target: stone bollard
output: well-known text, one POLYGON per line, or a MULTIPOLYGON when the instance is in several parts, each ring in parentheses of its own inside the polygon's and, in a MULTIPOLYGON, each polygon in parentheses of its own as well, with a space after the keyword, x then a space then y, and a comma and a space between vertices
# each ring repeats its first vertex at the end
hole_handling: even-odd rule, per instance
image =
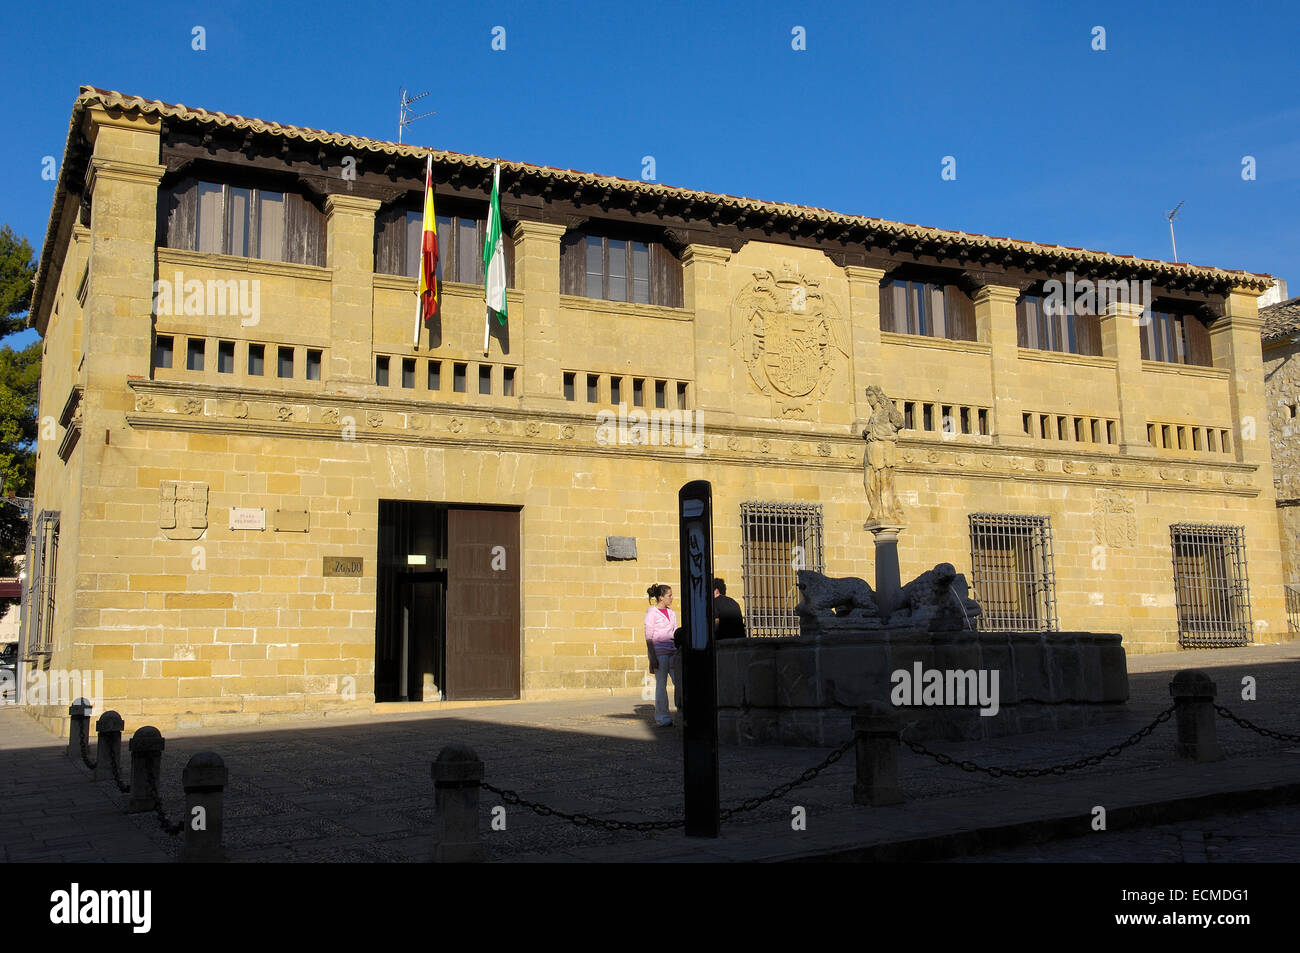
POLYGON ((99 717, 96 723, 97 736, 96 765, 93 776, 97 780, 113 778, 112 764, 121 764, 120 752, 122 731, 124 730, 124 721, 117 712, 109 710, 99 717))
POLYGON ((1198 670, 1183 670, 1176 674, 1170 684, 1170 693, 1174 700, 1177 735, 1176 754, 1178 758, 1200 762, 1220 761, 1224 756, 1216 737, 1217 714, 1213 708, 1216 695, 1216 685, 1206 672, 1198 670))
POLYGON ((904 799, 898 784, 899 719, 892 707, 880 702, 873 702, 858 708, 851 721, 856 738, 856 781, 853 792, 855 804, 881 806, 902 803, 904 799))
POLYGON ((186 805, 182 831, 182 842, 178 858, 179 862, 190 863, 224 862, 226 858, 223 842, 223 795, 228 776, 228 772, 221 757, 214 752, 201 752, 191 757, 181 775, 186 796, 186 805))
POLYGON ((461 744, 453 744, 444 747, 431 765, 435 791, 435 826, 433 859, 434 863, 483 862, 486 854, 479 838, 479 802, 480 782, 484 776, 484 765, 469 746, 461 744))
POLYGON ((93 707, 87 699, 80 697, 69 708, 70 727, 67 751, 67 756, 74 760, 81 760, 84 742, 88 743, 89 731, 89 722, 93 707))
POLYGON ((154 726, 144 726, 134 733, 128 745, 131 756, 131 795, 127 808, 127 813, 139 813, 155 809, 155 799, 150 790, 150 775, 155 779, 161 779, 161 760, 165 742, 160 732, 154 726))

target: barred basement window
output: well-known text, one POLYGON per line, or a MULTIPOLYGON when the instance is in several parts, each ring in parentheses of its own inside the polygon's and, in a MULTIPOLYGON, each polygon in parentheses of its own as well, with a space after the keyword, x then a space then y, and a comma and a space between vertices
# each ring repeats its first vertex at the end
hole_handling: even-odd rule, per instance
POLYGON ((1252 625, 1245 551, 1244 527, 1208 524, 1182 523, 1170 526, 1180 647, 1211 647, 1242 646, 1252 641, 1252 625))
POLYGON ((970 519, 973 595, 983 611, 977 620, 977 628, 987 631, 1056 631, 1057 625, 1054 586, 1054 569, 1049 519, 1045 517, 1005 514, 971 514, 970 519))
POLYGON ((743 592, 748 632, 751 637, 779 637, 800 635, 799 622, 794 610, 800 598, 796 570, 802 568, 820 572, 824 571, 822 508, 820 504, 794 504, 750 501, 741 503, 743 592))

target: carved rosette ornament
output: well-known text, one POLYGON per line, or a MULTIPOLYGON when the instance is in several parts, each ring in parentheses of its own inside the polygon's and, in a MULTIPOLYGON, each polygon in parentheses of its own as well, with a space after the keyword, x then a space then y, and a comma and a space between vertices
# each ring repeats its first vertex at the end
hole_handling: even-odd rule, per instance
POLYGON ((240 401, 235 405, 234 412, 235 418, 243 419, 247 418, 249 411, 249 404, 245 401, 240 401))
POLYGON ((502 427, 501 422, 496 419, 490 419, 485 426, 487 433, 494 435, 500 434, 502 427))
POLYGON ((338 424, 340 419, 340 413, 339 409, 335 407, 325 408, 322 412, 322 422, 329 424, 338 424))
POLYGON ((203 412, 203 400, 196 398, 188 398, 183 402, 181 410, 188 415, 197 415, 203 412))
POLYGON ((448 424, 448 429, 454 433, 460 433, 463 429, 463 423, 457 418, 452 418, 448 424))
POLYGON ((368 411, 366 414, 366 422, 369 427, 376 428, 382 426, 384 419, 382 412, 368 411))
POLYGON ((539 422, 531 421, 526 424, 525 429, 527 436, 534 437, 539 436, 541 429, 539 422))
POLYGON ((753 281, 739 291, 732 302, 731 341, 746 364, 750 380, 761 393, 771 398, 776 416, 784 418, 806 418, 830 388, 838 368, 848 362, 848 337, 837 307, 820 289, 820 283, 787 267, 779 277, 770 270, 753 272, 753 281))
POLYGON ((139 411, 151 411, 154 407, 154 396, 146 394, 137 396, 136 409, 139 411))
POLYGON ((565 424, 560 429, 560 435, 561 439, 569 440, 574 438, 576 432, 573 425, 565 424))

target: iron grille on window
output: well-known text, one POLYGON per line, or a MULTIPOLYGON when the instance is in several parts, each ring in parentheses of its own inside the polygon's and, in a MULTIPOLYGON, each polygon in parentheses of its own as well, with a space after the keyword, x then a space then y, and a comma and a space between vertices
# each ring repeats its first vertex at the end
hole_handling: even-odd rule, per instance
POLYGON ((1243 527, 1208 524, 1181 523, 1170 526, 1180 645, 1186 647, 1218 647, 1246 645, 1253 639, 1243 527))
POLYGON ((58 539, 60 516, 59 511, 42 511, 35 520, 32 531, 32 557, 30 561, 30 574, 27 581, 28 588, 27 605, 31 611, 27 620, 25 657, 47 656, 51 653, 54 618, 58 539))
POLYGON ((744 609, 749 637, 799 636, 799 624, 794 609, 800 598, 796 573, 799 568, 824 572, 823 552, 822 507, 818 504, 792 504, 749 501, 741 504, 743 585, 744 609))
POLYGON ((1004 514, 971 514, 970 520, 973 590, 982 612, 977 621, 977 628, 988 631, 1055 631, 1057 627, 1050 525, 1047 517, 1004 514))

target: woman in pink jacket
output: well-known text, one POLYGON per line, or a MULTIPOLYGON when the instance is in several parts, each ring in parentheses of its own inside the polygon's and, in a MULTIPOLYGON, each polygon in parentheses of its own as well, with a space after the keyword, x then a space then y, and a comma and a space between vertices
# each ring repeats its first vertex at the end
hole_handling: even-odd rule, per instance
POLYGON ((645 633, 650 664, 650 672, 656 675, 655 714, 656 727, 669 727, 674 725, 668 711, 667 678, 671 673, 675 694, 679 694, 679 670, 677 666, 677 650, 673 637, 678 625, 676 614, 670 607, 673 595, 671 587, 655 583, 646 590, 652 604, 645 614, 645 633))

